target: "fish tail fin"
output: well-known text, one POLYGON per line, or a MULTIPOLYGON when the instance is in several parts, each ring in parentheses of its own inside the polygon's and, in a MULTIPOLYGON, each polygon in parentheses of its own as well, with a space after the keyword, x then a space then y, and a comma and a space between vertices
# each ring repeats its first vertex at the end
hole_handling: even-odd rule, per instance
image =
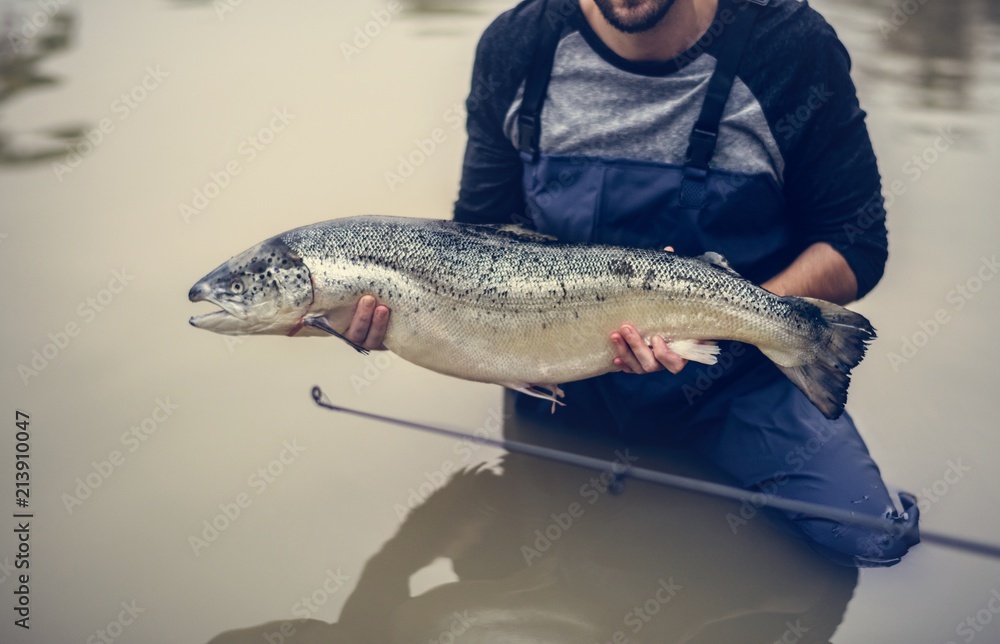
POLYGON ((836 420, 842 413, 846 403, 851 371, 863 360, 869 342, 876 336, 873 326, 864 316, 832 303, 811 298, 796 297, 790 298, 809 305, 804 307, 804 314, 809 317, 820 316, 830 332, 824 346, 819 347, 810 363, 785 366, 790 361, 783 360, 784 354, 762 349, 765 354, 775 362, 777 367, 792 381, 827 418, 836 420))

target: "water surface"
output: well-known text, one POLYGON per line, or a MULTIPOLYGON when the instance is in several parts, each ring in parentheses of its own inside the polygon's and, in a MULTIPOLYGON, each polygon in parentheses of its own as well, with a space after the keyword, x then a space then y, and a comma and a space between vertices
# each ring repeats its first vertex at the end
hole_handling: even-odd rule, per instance
MULTIPOLYGON (((319 410, 308 397, 313 383, 351 406, 496 436, 505 413, 500 388, 439 377, 386 354, 364 357, 331 340, 228 339, 189 328, 188 287, 221 260, 279 231, 325 218, 373 213, 446 218, 455 197, 464 142, 459 116, 478 35, 507 2, 410 2, 399 13, 379 2, 109 1, 84 3, 1 3, 5 31, 31 34, 0 41, 0 263, 4 276, 2 410, 10 431, 0 450, 12 454, 14 409, 32 414, 31 631, 16 629, 9 607, 0 623, 3 641, 83 641, 103 628, 122 642, 399 641, 451 641, 448 636, 517 631, 521 641, 611 642, 619 631, 632 642, 829 641, 838 642, 1000 642, 993 597, 1000 587, 1000 563, 921 544, 898 567, 855 573, 827 565, 762 516, 734 534, 725 519, 732 505, 636 483, 615 496, 590 483, 598 474, 507 455, 475 443, 454 443, 319 410), (403 181, 386 180, 438 128, 444 138, 403 181)), ((925 527, 998 541, 1000 438, 992 405, 999 392, 994 322, 1000 317, 1000 281, 994 279, 1000 227, 996 212, 1000 91, 998 3, 979 0, 928 1, 895 25, 891 3, 815 1, 847 44, 890 200, 890 262, 880 287, 856 307, 875 322, 881 335, 854 378, 850 407, 888 482, 921 495, 925 527)), ((540 427, 518 427, 521 436, 614 459, 623 446, 593 437, 557 436, 540 427)), ((640 463, 708 477, 684 455, 646 449, 640 463)), ((0 563, 16 553, 12 518, 0 538, 0 563)), ((3 572, 5 606, 14 602, 15 580, 3 572)), ((5 458, 2 488, 13 494, 13 468, 5 458)))

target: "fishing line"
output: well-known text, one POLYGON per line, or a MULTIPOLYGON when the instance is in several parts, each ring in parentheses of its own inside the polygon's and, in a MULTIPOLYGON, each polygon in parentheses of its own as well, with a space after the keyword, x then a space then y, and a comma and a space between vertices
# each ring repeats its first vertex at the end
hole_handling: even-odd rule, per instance
MULTIPOLYGON (((594 470, 611 472, 615 477, 609 488, 613 491, 619 490, 626 479, 634 479, 704 495, 748 503, 757 507, 766 507, 881 531, 898 537, 906 532, 902 526, 881 517, 855 514, 835 507, 757 492, 753 492, 727 485, 634 466, 622 467, 618 461, 607 460, 521 442, 475 436, 458 431, 354 409, 333 404, 318 386, 313 386, 311 394, 316 404, 326 409, 460 440, 468 440, 502 449, 507 451, 594 470)), ((921 529, 919 535, 922 542, 993 558, 1000 559, 1000 545, 921 529)))

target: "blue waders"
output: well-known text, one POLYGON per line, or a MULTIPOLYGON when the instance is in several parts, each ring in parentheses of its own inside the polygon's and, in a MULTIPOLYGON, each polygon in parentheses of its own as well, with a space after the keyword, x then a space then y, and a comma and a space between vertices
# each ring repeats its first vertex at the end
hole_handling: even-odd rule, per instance
MULTIPOLYGON (((665 372, 642 375, 614 373, 565 385, 567 420, 612 427, 626 439, 667 441, 692 447, 746 487, 866 514, 890 517, 905 528, 901 537, 803 516, 787 517, 817 550, 841 564, 864 566, 893 565, 917 541, 918 511, 911 496, 902 496, 905 514, 897 514, 876 466, 848 413, 828 421, 756 348, 736 343, 722 343, 719 365, 688 364, 678 376, 665 372)), ((760 283, 789 265, 803 248, 796 245, 781 189, 770 175, 721 171, 710 166, 726 104, 747 39, 766 0, 753 0, 734 12, 738 18, 726 29, 683 165, 638 160, 547 155, 540 148, 543 108, 561 28, 551 22, 538 43, 517 117, 517 143, 523 162, 523 182, 528 215, 538 230, 563 240, 660 249, 670 244, 682 255, 719 251, 739 273, 760 283)), ((549 403, 520 395, 516 407, 525 413, 548 413, 549 403)), ((746 517, 733 515, 731 525, 735 531, 746 517)))

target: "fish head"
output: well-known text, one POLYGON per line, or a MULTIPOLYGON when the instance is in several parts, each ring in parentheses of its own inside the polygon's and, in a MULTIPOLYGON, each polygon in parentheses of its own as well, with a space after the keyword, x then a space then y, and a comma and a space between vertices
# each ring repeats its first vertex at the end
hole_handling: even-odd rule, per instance
POLYGON ((272 238, 228 260, 197 282, 189 291, 189 299, 193 302, 210 302, 220 307, 220 311, 192 317, 189 323, 195 327, 227 335, 270 334, 293 335, 302 327, 302 321, 314 299, 311 273, 301 257, 278 238, 272 238))

